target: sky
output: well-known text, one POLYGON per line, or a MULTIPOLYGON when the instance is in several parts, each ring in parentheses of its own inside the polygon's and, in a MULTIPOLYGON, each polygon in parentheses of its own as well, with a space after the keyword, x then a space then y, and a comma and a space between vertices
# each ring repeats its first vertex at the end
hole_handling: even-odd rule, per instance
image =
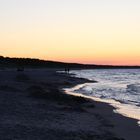
POLYGON ((140 0, 0 0, 0 55, 12 57, 27 57, 38 58, 48 60, 53 60, 67 62, 74 62, 94 64, 102 64, 125 65, 140 65, 140 0))

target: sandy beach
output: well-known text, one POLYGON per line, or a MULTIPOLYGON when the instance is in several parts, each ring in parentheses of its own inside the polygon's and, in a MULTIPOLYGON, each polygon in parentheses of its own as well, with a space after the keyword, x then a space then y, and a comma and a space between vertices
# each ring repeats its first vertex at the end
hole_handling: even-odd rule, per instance
POLYGON ((80 78, 69 77, 71 75, 56 73, 56 70, 48 69, 26 69, 22 72, 19 72, 15 69, 2 69, 0 72, 0 139, 3 140, 69 140, 139 140, 140 136, 140 128, 137 124, 137 120, 131 119, 118 114, 113 113, 113 107, 105 103, 102 103, 87 99, 66 94, 63 90, 63 88, 68 88, 81 84, 91 82, 95 82, 80 78))

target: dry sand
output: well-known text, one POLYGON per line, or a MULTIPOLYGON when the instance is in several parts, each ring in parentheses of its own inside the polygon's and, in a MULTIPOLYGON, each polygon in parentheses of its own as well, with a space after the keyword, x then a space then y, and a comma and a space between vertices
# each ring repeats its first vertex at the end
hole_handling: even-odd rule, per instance
POLYGON ((104 103, 95 102, 81 97, 77 97, 65 94, 61 89, 65 87, 70 87, 87 82, 92 82, 85 79, 73 78, 67 75, 63 74, 59 74, 54 71, 56 70, 42 69, 29 69, 22 72, 17 72, 16 69, 7 69, 3 70, 0 70, 0 140, 125 140, 140 140, 140 127, 137 126, 137 121, 135 120, 124 117, 118 114, 113 113, 113 107, 110 106, 104 103))

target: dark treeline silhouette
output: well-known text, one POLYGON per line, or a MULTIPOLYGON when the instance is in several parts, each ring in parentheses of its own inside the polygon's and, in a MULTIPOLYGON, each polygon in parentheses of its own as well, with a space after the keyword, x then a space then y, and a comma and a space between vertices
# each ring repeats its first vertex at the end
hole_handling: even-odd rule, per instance
POLYGON ((18 67, 22 66, 20 67, 35 68, 40 68, 38 67, 43 68, 65 68, 72 69, 70 68, 77 69, 113 69, 120 68, 118 69, 132 68, 130 69, 140 68, 140 66, 120 66, 104 65, 97 65, 87 64, 71 63, 58 62, 54 61, 49 61, 37 59, 27 58, 13 58, 0 56, 0 67, 18 67))

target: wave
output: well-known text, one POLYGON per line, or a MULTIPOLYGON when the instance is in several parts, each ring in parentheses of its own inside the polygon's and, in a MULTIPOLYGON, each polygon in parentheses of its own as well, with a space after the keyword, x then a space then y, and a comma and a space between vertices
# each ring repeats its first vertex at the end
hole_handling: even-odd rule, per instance
POLYGON ((99 82, 95 83, 87 83, 73 90, 72 91, 72 92, 93 98, 97 98, 102 100, 103 101, 108 102, 111 100, 116 101, 120 103, 119 106, 122 113, 131 114, 132 117, 132 119, 135 111, 137 114, 135 118, 138 118, 140 121, 140 79, 140 72, 138 69, 134 69, 132 70, 128 69, 118 70, 119 69, 109 70, 104 69, 102 70, 77 70, 70 72, 74 74, 75 74, 76 77, 84 78, 94 80, 99 82), (128 106, 125 110, 121 110, 125 107, 124 106, 128 106), (130 111, 131 109, 131 113, 129 113, 130 111), (123 105, 123 107, 121 106, 122 105, 123 105))
POLYGON ((127 85, 127 91, 133 93, 133 92, 138 93, 140 93, 140 83, 135 83, 137 84, 131 84, 127 85))
POLYGON ((74 90, 74 92, 83 94, 89 96, 95 97, 103 99, 113 99, 122 103, 130 104, 139 105, 140 105, 140 97, 139 97, 137 92, 130 93, 132 92, 132 90, 131 88, 131 92, 127 92, 128 88, 127 90, 125 89, 121 89, 107 88, 103 86, 100 87, 99 85, 98 89, 95 85, 94 87, 94 84, 86 84, 88 85, 84 85, 84 86, 79 88, 79 89, 74 90))

